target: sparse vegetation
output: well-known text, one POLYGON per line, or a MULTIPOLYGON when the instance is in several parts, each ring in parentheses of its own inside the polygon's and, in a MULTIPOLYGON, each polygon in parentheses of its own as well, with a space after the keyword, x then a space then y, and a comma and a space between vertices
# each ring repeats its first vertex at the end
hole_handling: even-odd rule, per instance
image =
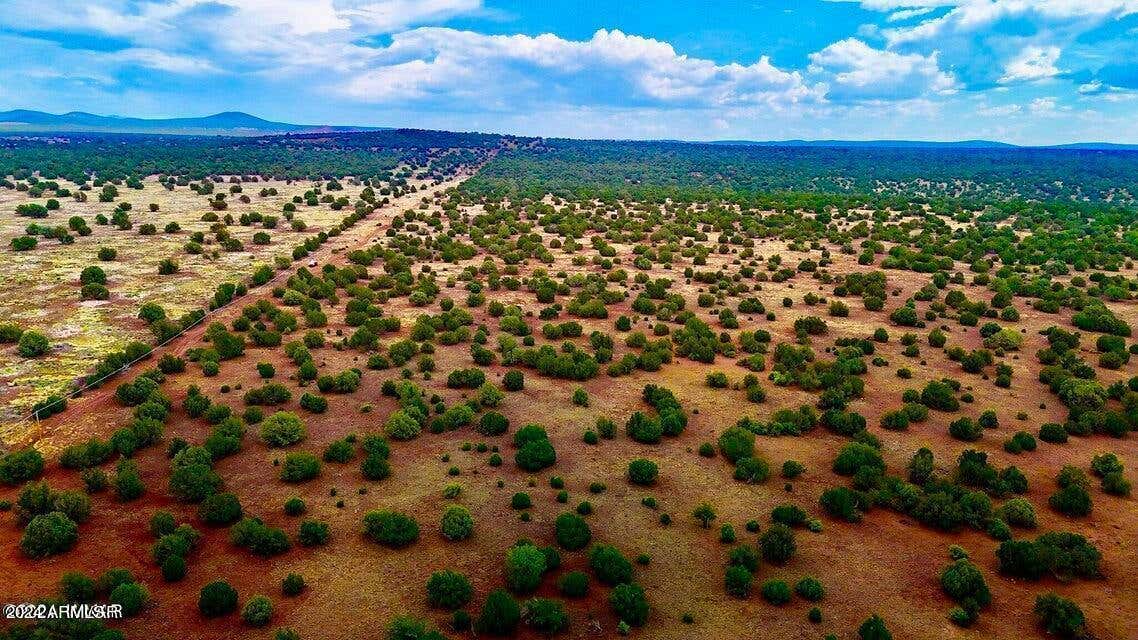
MULTIPOLYGON (((705 637, 738 627, 737 611, 764 607, 764 634, 785 635, 803 626, 865 639, 926 635, 946 620, 994 636, 1030 635, 1023 616, 1004 613, 1033 611, 1041 633, 1069 638, 1127 628, 1116 602, 1132 594, 1125 555, 1132 471, 1124 468, 1137 412, 1128 309, 1138 289, 1134 260, 1133 173, 1123 151, 1086 156, 1090 169, 1072 168, 1060 150, 1037 150, 1068 174, 1015 161, 1015 153, 753 149, 736 145, 586 142, 399 131, 130 145, 78 137, 67 149, 14 140, 1 152, 12 268, 1 287, 0 357, 15 419, 27 417, 0 456, 1 510, 11 513, 11 544, 29 565, 73 567, 78 553, 102 553, 110 567, 133 556, 152 564, 150 586, 113 572, 105 581, 70 572, 58 587, 67 602, 114 602, 131 618, 120 623, 126 635, 167 635, 180 598, 194 600, 203 618, 230 616, 233 634, 279 625, 315 626, 296 612, 316 602, 351 601, 363 582, 334 580, 311 565, 358 566, 359 539, 384 566, 397 566, 419 601, 405 601, 403 589, 371 590, 385 620, 350 624, 344 634, 397 637, 620 632, 705 637), (818 550, 837 538, 866 545, 865 558, 899 567, 947 597, 924 601, 927 590, 850 592, 846 563, 818 550), (690 548, 718 551, 717 564, 683 572, 710 572, 717 588, 708 594, 680 575, 690 548), (35 289, 27 271, 47 253, 67 267, 59 288, 35 289), (1022 602, 1009 581, 1064 590, 1022 602), (967 543, 931 566, 913 549, 967 543), (911 543, 885 543, 876 534, 904 521, 911 543), (115 528, 131 510, 141 510, 139 536, 115 528), (911 605, 861 620, 883 600, 911 605), (23 291, 47 291, 43 306, 23 291), (975 547, 975 535, 989 536, 987 551, 975 547)), ((54 597, 30 590, 43 581, 13 580, 19 598, 54 597)))

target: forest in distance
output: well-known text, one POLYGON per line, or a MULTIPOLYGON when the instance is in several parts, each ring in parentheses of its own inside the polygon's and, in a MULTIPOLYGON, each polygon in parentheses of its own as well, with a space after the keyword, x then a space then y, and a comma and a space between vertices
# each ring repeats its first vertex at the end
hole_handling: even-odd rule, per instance
POLYGON ((988 203, 1016 199, 1131 204, 1138 192, 1138 150, 1004 147, 994 148, 860 146, 792 146, 669 142, 548 139, 485 134, 396 129, 364 133, 332 133, 237 137, 162 136, 138 134, 49 134, 0 137, 0 174, 19 175, 35 167, 49 179, 97 169, 109 177, 171 173, 200 177, 212 174, 249 172, 282 178, 318 178, 336 174, 367 175, 419 157, 432 149, 503 148, 502 152, 465 187, 490 194, 534 196, 541 193, 650 197, 736 197, 775 192, 811 193, 865 197, 914 197, 988 203))

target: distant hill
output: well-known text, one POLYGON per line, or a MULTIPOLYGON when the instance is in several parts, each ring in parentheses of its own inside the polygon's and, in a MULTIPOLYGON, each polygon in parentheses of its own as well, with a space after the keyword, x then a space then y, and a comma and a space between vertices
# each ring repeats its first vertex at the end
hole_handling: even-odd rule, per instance
POLYGON ((288 133, 310 133, 356 131, 373 131, 385 129, 381 127, 318 125, 304 125, 269 121, 243 112, 224 112, 202 117, 158 119, 150 119, 99 115, 83 112, 71 112, 57 115, 33 110, 13 110, 0 113, 0 133, 37 132, 105 132, 187 135, 256 135, 288 133))
MULTIPOLYGON (((201 117, 154 119, 100 115, 76 111, 60 114, 53 114, 34 110, 18 109, 0 112, 0 135, 7 133, 41 133, 64 132, 252 136, 280 134, 383 131, 391 128, 379 127, 296 124, 270 121, 243 112, 231 111, 201 117)), ((1001 142, 985 140, 939 141, 901 140, 811 140, 793 139, 769 141, 741 140, 724 140, 693 143, 723 146, 878 149, 922 149, 989 150, 1032 148, 1065 149, 1084 151, 1138 151, 1138 144, 1125 144, 1098 142, 1084 142, 1038 147, 1027 147, 1001 142)), ((680 143, 690 142, 682 140, 656 140, 639 142, 680 143)))
POLYGON ((1106 142, 1088 142, 1084 143, 1074 143, 1056 146, 1053 148, 1081 150, 1125 151, 1138 151, 1138 144, 1104 143, 1106 142))
POLYGON ((732 146, 785 147, 852 148, 875 148, 884 149, 888 148, 911 149, 976 149, 980 150, 1001 149, 1034 149, 1038 148, 1055 149, 1118 151, 1131 151, 1138 150, 1138 145, 1095 142, 1085 142, 1037 147, 1028 147, 995 141, 983 140, 941 141, 893 140, 796 140, 768 141, 729 140, 714 141, 709 144, 732 146))

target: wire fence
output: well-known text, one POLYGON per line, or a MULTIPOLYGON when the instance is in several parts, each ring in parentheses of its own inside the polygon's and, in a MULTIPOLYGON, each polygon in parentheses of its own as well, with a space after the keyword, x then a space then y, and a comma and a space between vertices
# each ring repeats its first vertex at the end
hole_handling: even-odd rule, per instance
MULTIPOLYGON (((55 414, 49 410, 58 406, 83 395, 87 389, 96 388, 106 381, 124 373, 137 363, 150 358, 154 355, 154 351, 162 348, 185 335, 211 317, 228 308, 242 298, 234 299, 213 309, 206 310, 204 314, 198 317, 194 321, 177 332, 151 347, 146 353, 127 362, 117 369, 93 380, 85 379, 82 385, 78 388, 73 389, 57 399, 43 406, 38 406, 29 413, 11 423, 14 426, 24 425, 33 420, 39 421, 41 415, 46 412, 48 417, 55 414)), ((256 288, 266 287, 292 273, 292 264, 287 268, 283 270, 271 279, 256 288)))
MULTIPOLYGON (((13 427, 27 424, 33 420, 39 421, 44 412, 48 418, 58 412, 48 411, 63 404, 65 410, 67 401, 83 396, 87 390, 98 387, 107 380, 123 374, 136 364, 153 356, 155 351, 168 345, 203 323, 206 319, 219 313, 238 301, 238 297, 226 303, 206 312, 192 323, 159 343, 155 344, 144 354, 127 362, 117 369, 93 380, 84 379, 83 384, 64 394, 56 400, 35 408, 29 413, 10 423, 13 427)), ((286 276, 291 275, 298 260, 294 260, 290 265, 268 281, 257 286, 258 290, 266 287, 286 276)), ((371 212, 360 218, 357 222, 365 220, 369 217, 371 212)), ((395 206, 396 202, 392 201, 388 206, 395 206)), ((460 182, 466 177, 460 177, 460 182)))

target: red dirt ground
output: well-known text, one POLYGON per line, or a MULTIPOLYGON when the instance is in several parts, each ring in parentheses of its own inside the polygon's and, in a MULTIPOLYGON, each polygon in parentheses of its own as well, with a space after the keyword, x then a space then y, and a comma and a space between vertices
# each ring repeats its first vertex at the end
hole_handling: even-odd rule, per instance
MULTIPOLYGON (((1127 465, 1130 478, 1138 461, 1138 440, 1090 437, 1012 457, 999 446, 1013 432, 1064 419, 1062 404, 1039 383, 1035 351, 1046 343, 1037 331, 1052 324, 1069 327, 1069 311, 1049 316, 1019 304, 1026 341, 1016 360, 1012 390, 996 388, 921 341, 921 360, 901 356, 900 328, 890 327, 891 341, 877 349, 890 366, 869 369, 866 398, 852 404, 882 441, 890 473, 900 473, 916 448, 927 445, 945 470, 965 448, 980 448, 999 466, 1015 464, 1027 475, 1040 530, 1073 530, 1084 534, 1102 551, 1105 580, 1032 583, 998 575, 993 540, 970 529, 947 535, 880 508, 856 525, 826 518, 817 503, 822 490, 848 481, 829 472, 831 460, 846 441, 819 428, 801 437, 758 438, 757 447, 776 469, 788 458, 802 462, 808 470, 788 492, 776 476, 763 485, 736 484, 723 457, 699 458, 695 449, 744 416, 764 419, 779 408, 814 402, 814 395, 769 384, 766 404, 750 405, 739 390, 711 390, 703 382, 708 371, 725 371, 734 383, 748 372, 723 357, 711 366, 678 359, 655 375, 642 372, 618 379, 602 375, 582 384, 592 400, 587 409, 570 404, 573 383, 545 378, 527 369, 525 392, 509 393, 500 411, 511 419, 511 430, 532 421, 546 426, 558 453, 557 465, 532 477, 513 466, 509 435, 486 439, 468 429, 393 444, 393 476, 377 483, 363 480, 357 462, 325 465, 321 478, 294 486, 277 481, 272 461, 284 455, 247 436, 243 452, 220 462, 216 469, 249 512, 293 535, 300 519, 284 516, 280 506, 290 495, 304 496, 311 516, 330 522, 333 538, 325 548, 295 548, 269 561, 230 545, 225 530, 207 529, 196 520, 195 510, 166 496, 167 461, 160 445, 137 455, 149 492, 126 506, 97 495, 92 519, 80 527, 80 542, 69 554, 32 562, 18 551, 19 532, 10 514, 0 516, 0 578, 7 602, 51 595, 65 570, 82 570, 94 575, 113 565, 128 567, 149 588, 154 602, 142 615, 120 624, 130 638, 269 638, 270 631, 243 628, 236 616, 208 622, 196 612, 199 587, 219 577, 231 582, 244 600, 257 593, 273 597, 273 627, 294 627, 304 639, 381 638, 381 627, 394 615, 413 612, 448 630, 448 615, 427 608, 424 584, 431 571, 449 567, 466 573, 475 585, 474 614, 489 591, 503 585, 503 552, 520 537, 552 545, 552 519, 587 498, 596 509, 588 519, 596 541, 615 544, 631 558, 646 552, 653 562, 635 570, 653 608, 649 624, 633 636, 664 639, 758 637, 784 638, 855 637, 857 625, 872 613, 882 614, 895 638, 1022 638, 1042 636, 1030 613, 1035 594, 1053 590, 1080 603, 1096 638, 1138 638, 1138 570, 1134 561, 1135 499, 1108 496, 1095 486, 1093 516, 1073 521, 1046 507, 1057 470, 1066 463, 1086 468, 1093 454, 1113 450, 1127 465), (718 524, 732 523, 741 541, 755 540, 742 526, 753 517, 768 526, 770 508, 791 501, 824 522, 823 533, 797 532, 798 554, 784 567, 761 566, 753 595, 744 602, 727 596, 722 585, 728 547, 718 542, 718 524), (622 434, 589 447, 580 437, 602 415, 622 424, 631 411, 646 410, 639 393, 649 381, 672 389, 692 418, 684 434, 654 446, 639 445, 622 434), (954 603, 940 591, 939 576, 951 544, 962 545, 985 573, 994 601, 971 630, 957 629, 945 616, 954 603), (977 400, 955 414, 937 413, 903 433, 881 430, 880 414, 899 406, 901 391, 947 375, 964 381, 977 400), (201 547, 190 556, 187 579, 168 585, 149 559, 147 521, 156 509, 167 509, 206 532, 201 547), (412 514, 423 528, 420 541, 396 552, 370 543, 360 534, 363 513, 383 506, 412 514), (769 578, 795 579, 816 575, 826 587, 822 624, 808 623, 803 599, 777 608, 760 599, 757 585, 769 578), (465 487, 458 501, 475 515, 476 534, 467 542, 447 543, 438 532, 443 486, 454 481, 465 487), (947 436, 950 420, 995 408, 1001 424, 976 443, 962 443, 947 436), (623 478, 628 460, 646 456, 660 463, 660 481, 650 489, 632 486, 623 478), (293 570, 303 574, 311 587, 296 600, 279 596, 280 579, 293 570), (495 469, 487 464, 488 454, 460 451, 462 442, 498 444, 506 464, 495 469), (688 514, 703 500, 716 506, 719 518, 704 531, 688 514), (508 507, 515 491, 528 491, 535 497, 529 523, 508 507), (674 523, 664 528, 639 499, 653 494, 674 523), (565 478, 569 504, 557 504, 547 480, 555 475, 565 478), (901 365, 913 369, 913 380, 900 380, 894 373, 901 365), (592 481, 606 482, 607 492, 589 495, 592 481), (462 469, 457 479, 446 475, 451 464, 462 469), (691 626, 679 622, 685 611, 696 619, 691 626)), ((331 395, 327 414, 305 415, 309 438, 293 449, 316 452, 345 435, 378 432, 396 404, 378 390, 396 371, 365 371, 361 388, 348 396, 331 395)), ((54 447, 110 432, 129 419, 129 410, 114 403, 110 387, 75 402, 67 412, 43 423, 37 437, 54 447)), ((234 387, 227 402, 238 409, 241 391, 261 384, 253 364, 271 361, 281 376, 295 369, 278 350, 250 348, 243 357, 224 363, 218 378, 173 375, 162 388, 178 408, 190 383, 217 400, 223 383, 234 387)), ((792 319, 811 313, 800 299, 809 290, 825 296, 833 289, 800 276, 788 284, 765 283, 757 296, 779 316, 774 323, 740 314, 741 328, 767 327, 779 341, 793 341, 792 319), (778 305, 784 294, 796 298, 793 310, 778 305)), ((887 289, 899 291, 882 313, 867 313, 855 299, 850 319, 826 318, 831 332, 814 340, 816 351, 843 336, 864 336, 887 324, 886 313, 926 283, 918 273, 889 271, 887 289)), ((571 638, 613 637, 616 622, 606 603, 607 589, 595 583, 588 599, 569 602, 571 638)), ((452 403, 464 394, 445 388, 445 372, 471 364, 467 345, 437 348, 435 379, 418 383, 452 403)), ((323 373, 364 364, 365 355, 326 348, 313 351, 323 373)), ((199 443, 209 428, 176 409, 165 434, 199 443)), ((394 207, 361 222, 352 243, 364 247, 385 228, 394 207)), ((952 324, 949 344, 979 347, 979 329, 952 324)), ((77 474, 52 466, 45 479, 56 489, 78 487, 77 474)), ((608 321, 582 321, 586 335, 594 328, 612 332, 611 321, 629 310, 629 301, 611 307, 608 321)), ((404 319, 403 338, 418 311, 399 298, 383 310, 404 319)), ((563 553, 562 571, 585 568, 584 552, 563 553)), ((168 348, 178 354, 200 342, 202 327, 168 348)), ((853 257, 835 253, 831 271, 859 270, 853 257)), ((1136 374, 1138 362, 1101 374, 1107 382, 1136 374)), ((1124 320, 1138 320, 1134 302, 1111 306, 1124 320)), ((790 253, 782 243, 763 241, 756 254, 790 253)), ((562 255, 549 272, 582 270, 562 255)), ((444 275, 481 262, 482 257, 457 265, 436 265, 444 275)), ((504 292, 503 297, 533 306, 533 294, 504 292)), ((477 324, 498 325, 482 308, 473 311, 477 324)), ((556 596, 555 580, 546 578, 538 595, 556 596)), ((330 338, 342 321, 342 306, 331 313, 330 338)), ((691 308, 699 285, 681 285, 691 308)), ((495 364, 486 373, 496 382, 508 368, 495 364)), ((324 253, 319 260, 342 264, 343 254, 324 253)), ((969 299, 981 299, 986 290, 968 284, 969 299)), ((220 315, 234 318, 250 296, 220 315)), ((708 270, 731 258, 712 254, 708 270)), ((443 294, 461 301, 465 291, 444 289, 443 294)), ((682 279, 657 267, 651 275, 682 279)), ((14 499, 17 490, 3 489, 0 498, 14 499)), ((283 409, 295 410, 299 390, 283 409)))

